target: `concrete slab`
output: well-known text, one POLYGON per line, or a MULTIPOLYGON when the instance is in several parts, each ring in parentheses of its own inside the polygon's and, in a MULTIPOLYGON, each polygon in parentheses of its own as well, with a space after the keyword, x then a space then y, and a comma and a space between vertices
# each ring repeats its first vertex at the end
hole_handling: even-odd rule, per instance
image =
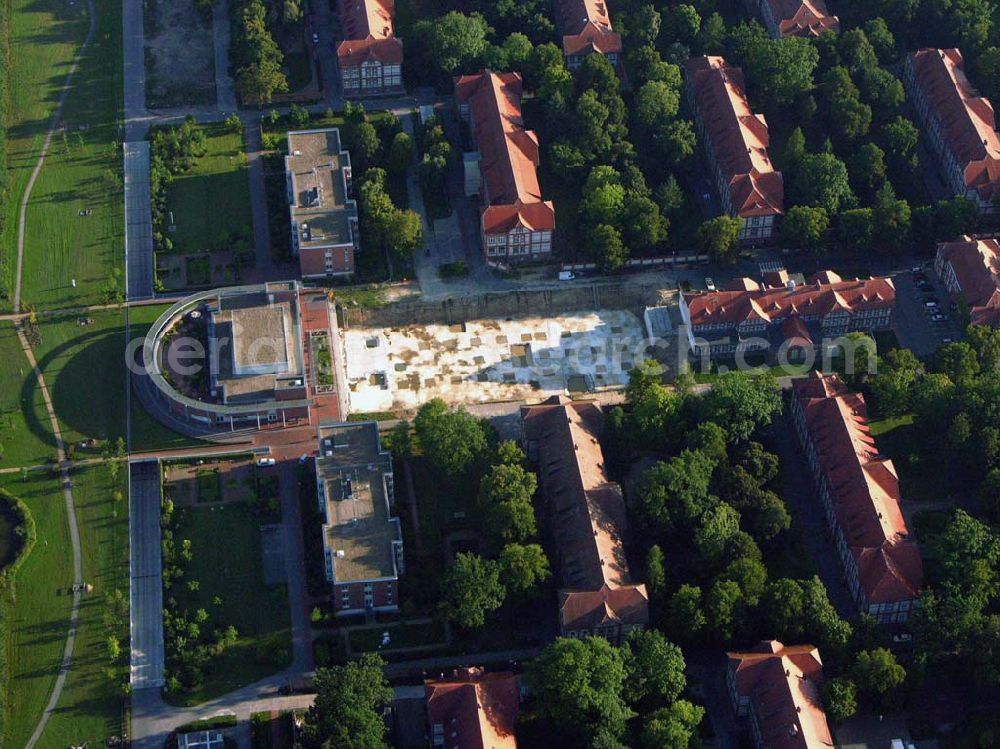
POLYGON ((556 317, 537 317, 471 321, 463 324, 351 329, 344 331, 343 339, 351 412, 365 412, 415 408, 437 396, 456 404, 539 399, 558 393, 616 388, 627 384, 629 370, 641 358, 645 341, 641 321, 631 312, 620 310, 573 312, 556 317))

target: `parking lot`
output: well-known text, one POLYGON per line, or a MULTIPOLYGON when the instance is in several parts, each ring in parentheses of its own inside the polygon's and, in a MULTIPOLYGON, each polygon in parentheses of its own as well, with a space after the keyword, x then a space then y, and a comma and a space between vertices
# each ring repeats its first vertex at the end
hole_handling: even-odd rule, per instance
POLYGON ((894 329, 901 345, 912 350, 917 355, 923 357, 931 355, 942 345, 959 339, 961 334, 957 318, 957 311, 942 283, 935 275, 932 263, 892 275, 898 297, 894 319, 894 329))

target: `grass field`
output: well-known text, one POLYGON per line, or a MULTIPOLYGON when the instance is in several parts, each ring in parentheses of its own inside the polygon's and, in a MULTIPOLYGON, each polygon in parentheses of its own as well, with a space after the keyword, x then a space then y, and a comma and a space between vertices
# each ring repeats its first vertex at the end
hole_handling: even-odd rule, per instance
POLYGON ((180 584, 173 589, 180 606, 192 610, 202 607, 209 611, 213 628, 235 625, 240 635, 238 641, 219 658, 204 682, 197 690, 170 697, 170 701, 180 704, 197 704, 258 680, 287 666, 291 659, 290 616, 286 586, 264 586, 259 521, 239 505, 222 506, 192 508, 186 523, 177 530, 175 537, 192 540, 193 559, 187 568, 185 580, 199 580, 199 589, 193 593, 180 584), (275 651, 282 651, 275 662, 274 655, 264 643, 276 643, 275 651), (222 599, 222 607, 211 604, 215 595, 222 599))
POLYGON ((224 124, 204 125, 208 151, 189 172, 174 178, 167 190, 167 210, 173 212, 176 232, 169 234, 174 252, 192 253, 215 249, 227 249, 232 237, 239 236, 249 239, 252 235, 252 216, 250 211, 248 174, 242 134, 228 131, 224 124))
MULTIPOLYGON (((34 188, 28 208, 22 290, 23 301, 46 309, 101 301, 114 268, 120 268, 123 259, 122 160, 120 145, 120 106, 122 101, 121 4, 112 0, 95 0, 98 20, 97 32, 82 58, 63 112, 64 129, 53 138, 51 149, 34 188)), ((86 7, 82 2, 70 7, 67 13, 86 7)), ((26 46, 38 45, 37 39, 27 38, 26 46)), ((59 75, 54 87, 61 85, 63 75, 59 75)))
MULTIPOLYGON (((12 289, 16 260, 17 211, 25 187, 36 160, 60 88, 79 44, 85 36, 87 25, 84 3, 69 6, 64 0, 11 0, 9 6, 10 74, 7 122, 10 187, 7 197, 7 219, 0 248, 0 289, 12 289)), ((0 302, 9 309, 10 298, 0 302)))
MULTIPOLYGON (((49 696, 63 651, 70 610, 73 567, 66 511, 58 477, 49 473, 32 473, 25 482, 20 476, 0 476, 0 484, 26 501, 35 519, 39 541, 19 571, 15 585, 16 600, 11 615, 9 718, 6 735, 0 739, 2 746, 23 746, 30 735, 49 696)), ((73 744, 102 745, 104 737, 120 731, 121 703, 116 685, 104 676, 106 631, 103 623, 105 594, 117 588, 128 594, 128 532, 127 503, 114 501, 110 476, 105 467, 92 467, 74 474, 74 496, 83 554, 84 580, 95 587, 82 602, 73 665, 60 702, 38 745, 39 749, 57 749, 73 744)))
POLYGON ((52 439, 41 395, 37 388, 27 387, 25 383, 33 383, 34 379, 11 322, 0 322, 0 443, 4 448, 0 468, 42 464, 55 455, 55 445, 52 439))

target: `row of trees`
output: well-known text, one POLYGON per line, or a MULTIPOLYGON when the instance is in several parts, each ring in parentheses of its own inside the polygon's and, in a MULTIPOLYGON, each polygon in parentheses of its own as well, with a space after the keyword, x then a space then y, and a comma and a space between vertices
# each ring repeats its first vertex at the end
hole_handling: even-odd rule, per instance
POLYGON ((150 139, 150 189, 151 209, 155 243, 157 248, 169 251, 173 246, 166 232, 167 206, 167 189, 175 177, 190 170, 207 151, 206 133, 196 122, 192 116, 188 116, 181 125, 153 128, 150 139))
POLYGON ((236 90, 242 102, 256 106, 261 106, 270 102, 276 93, 287 93, 288 83, 282 68, 284 57, 268 26, 268 7, 264 0, 237 0, 233 6, 234 18, 233 31, 230 49, 230 55, 235 74, 236 90))

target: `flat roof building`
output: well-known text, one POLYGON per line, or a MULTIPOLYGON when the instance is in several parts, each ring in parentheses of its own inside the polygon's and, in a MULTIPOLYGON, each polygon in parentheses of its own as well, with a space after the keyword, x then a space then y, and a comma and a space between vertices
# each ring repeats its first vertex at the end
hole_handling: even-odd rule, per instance
POLYGON ((776 234, 778 217, 783 214, 783 175, 775 169, 768 152, 769 130, 764 116, 751 111, 746 95, 743 72, 716 55, 691 58, 686 65, 686 85, 688 98, 700 139, 705 150, 725 212, 742 220, 739 238, 749 243, 770 241, 776 234))
POLYGON ((333 586, 333 601, 338 614, 357 614, 373 610, 398 611, 398 577, 403 571, 403 543, 399 519, 391 514, 394 503, 394 483, 391 454, 382 448, 376 421, 321 425, 318 432, 319 446, 316 469, 319 509, 324 516, 323 539, 327 578, 333 586))
POLYGON ((287 135, 288 154, 285 158, 286 179, 289 204, 293 252, 298 256, 302 277, 330 277, 350 275, 355 271, 355 252, 360 249, 357 205, 354 199, 350 154, 341 147, 340 133, 337 128, 290 131, 287 135))

